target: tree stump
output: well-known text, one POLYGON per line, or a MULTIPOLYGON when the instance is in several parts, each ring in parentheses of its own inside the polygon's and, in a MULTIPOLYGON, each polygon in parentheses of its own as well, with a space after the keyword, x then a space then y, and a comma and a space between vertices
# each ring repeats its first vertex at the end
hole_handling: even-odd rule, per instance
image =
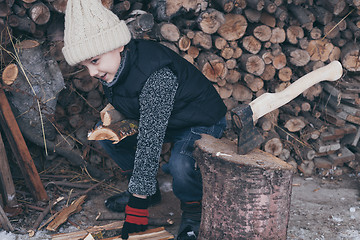
POLYGON ((260 150, 255 150, 246 155, 238 155, 236 149, 236 144, 224 139, 217 139, 208 135, 203 134, 201 139, 195 142, 195 146, 194 155, 199 165, 202 175, 203 180, 202 219, 200 227, 199 239, 286 239, 289 215, 292 185, 292 177, 293 171, 292 166, 270 154, 264 152, 260 150))

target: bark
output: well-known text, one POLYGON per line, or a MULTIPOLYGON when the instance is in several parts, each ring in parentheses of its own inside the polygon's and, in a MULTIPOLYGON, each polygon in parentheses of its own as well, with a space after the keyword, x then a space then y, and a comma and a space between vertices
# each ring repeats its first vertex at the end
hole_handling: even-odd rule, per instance
POLYGON ((292 177, 292 167, 286 163, 275 157, 270 154, 257 150, 253 151, 247 155, 240 155, 236 154, 236 144, 216 139, 208 135, 202 135, 201 139, 196 141, 194 155, 198 162, 202 173, 204 188, 202 219, 200 227, 199 239, 237 239, 241 238, 248 239, 258 238, 265 239, 286 239, 286 234, 289 215, 292 177))

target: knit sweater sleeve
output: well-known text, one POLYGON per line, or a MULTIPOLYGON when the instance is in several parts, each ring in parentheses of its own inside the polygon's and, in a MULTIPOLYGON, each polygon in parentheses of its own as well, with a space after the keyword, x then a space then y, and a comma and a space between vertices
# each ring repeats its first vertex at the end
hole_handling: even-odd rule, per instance
POLYGON ((176 76, 167 66, 153 73, 147 80, 139 96, 140 110, 139 131, 133 173, 129 183, 129 192, 134 194, 145 195, 149 196, 155 194, 156 190, 156 176, 158 169, 159 162, 158 162, 168 123, 173 107, 174 99, 178 85, 176 76))

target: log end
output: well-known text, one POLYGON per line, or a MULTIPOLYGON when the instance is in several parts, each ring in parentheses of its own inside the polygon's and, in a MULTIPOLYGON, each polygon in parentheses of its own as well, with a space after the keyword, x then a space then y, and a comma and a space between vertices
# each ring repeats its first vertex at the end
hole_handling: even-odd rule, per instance
POLYGON ((264 169, 271 169, 275 170, 279 169, 284 170, 293 170, 293 166, 285 162, 269 153, 256 149, 245 155, 241 155, 237 154, 237 144, 226 139, 218 139, 206 134, 201 134, 202 138, 195 142, 195 147, 201 151, 216 157, 221 160, 244 166, 247 166, 264 169))

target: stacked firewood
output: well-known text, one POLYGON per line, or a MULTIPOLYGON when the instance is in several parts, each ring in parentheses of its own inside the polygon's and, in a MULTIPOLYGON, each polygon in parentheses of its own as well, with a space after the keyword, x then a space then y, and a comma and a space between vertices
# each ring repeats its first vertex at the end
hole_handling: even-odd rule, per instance
MULTIPOLYGON (((213 83, 229 110, 241 103, 248 103, 264 92, 279 92, 305 74, 336 60, 341 60, 345 73, 341 80, 314 85, 293 101, 261 118, 257 123, 266 140, 260 148, 296 166, 299 171, 308 176, 317 173, 324 175, 340 174, 349 167, 356 172, 360 171, 360 150, 358 146, 360 121, 359 78, 354 73, 360 71, 360 47, 357 41, 360 35, 360 2, 356 0, 194 0, 137 1, 129 0, 102 0, 103 4, 127 22, 134 38, 144 38, 158 41, 172 49, 196 66, 213 83)), ((85 70, 67 65, 61 53, 64 15, 67 0, 0 0, 0 29, 2 33, 1 42, 2 46, 10 46, 10 36, 36 39, 45 46, 44 54, 49 54, 57 61, 68 87, 60 93, 53 122, 57 130, 70 136, 65 143, 81 149, 86 160, 99 164, 103 156, 89 150, 86 134, 100 118, 100 112, 107 104, 100 85, 97 80, 88 76, 85 70)), ((161 157, 167 159, 170 153, 167 146, 161 157)), ((2 64, 5 68, 10 61, 5 56, 2 64)), ((230 129, 227 137, 232 138, 230 129)), ((229 113, 228 118, 231 125, 229 113)))

